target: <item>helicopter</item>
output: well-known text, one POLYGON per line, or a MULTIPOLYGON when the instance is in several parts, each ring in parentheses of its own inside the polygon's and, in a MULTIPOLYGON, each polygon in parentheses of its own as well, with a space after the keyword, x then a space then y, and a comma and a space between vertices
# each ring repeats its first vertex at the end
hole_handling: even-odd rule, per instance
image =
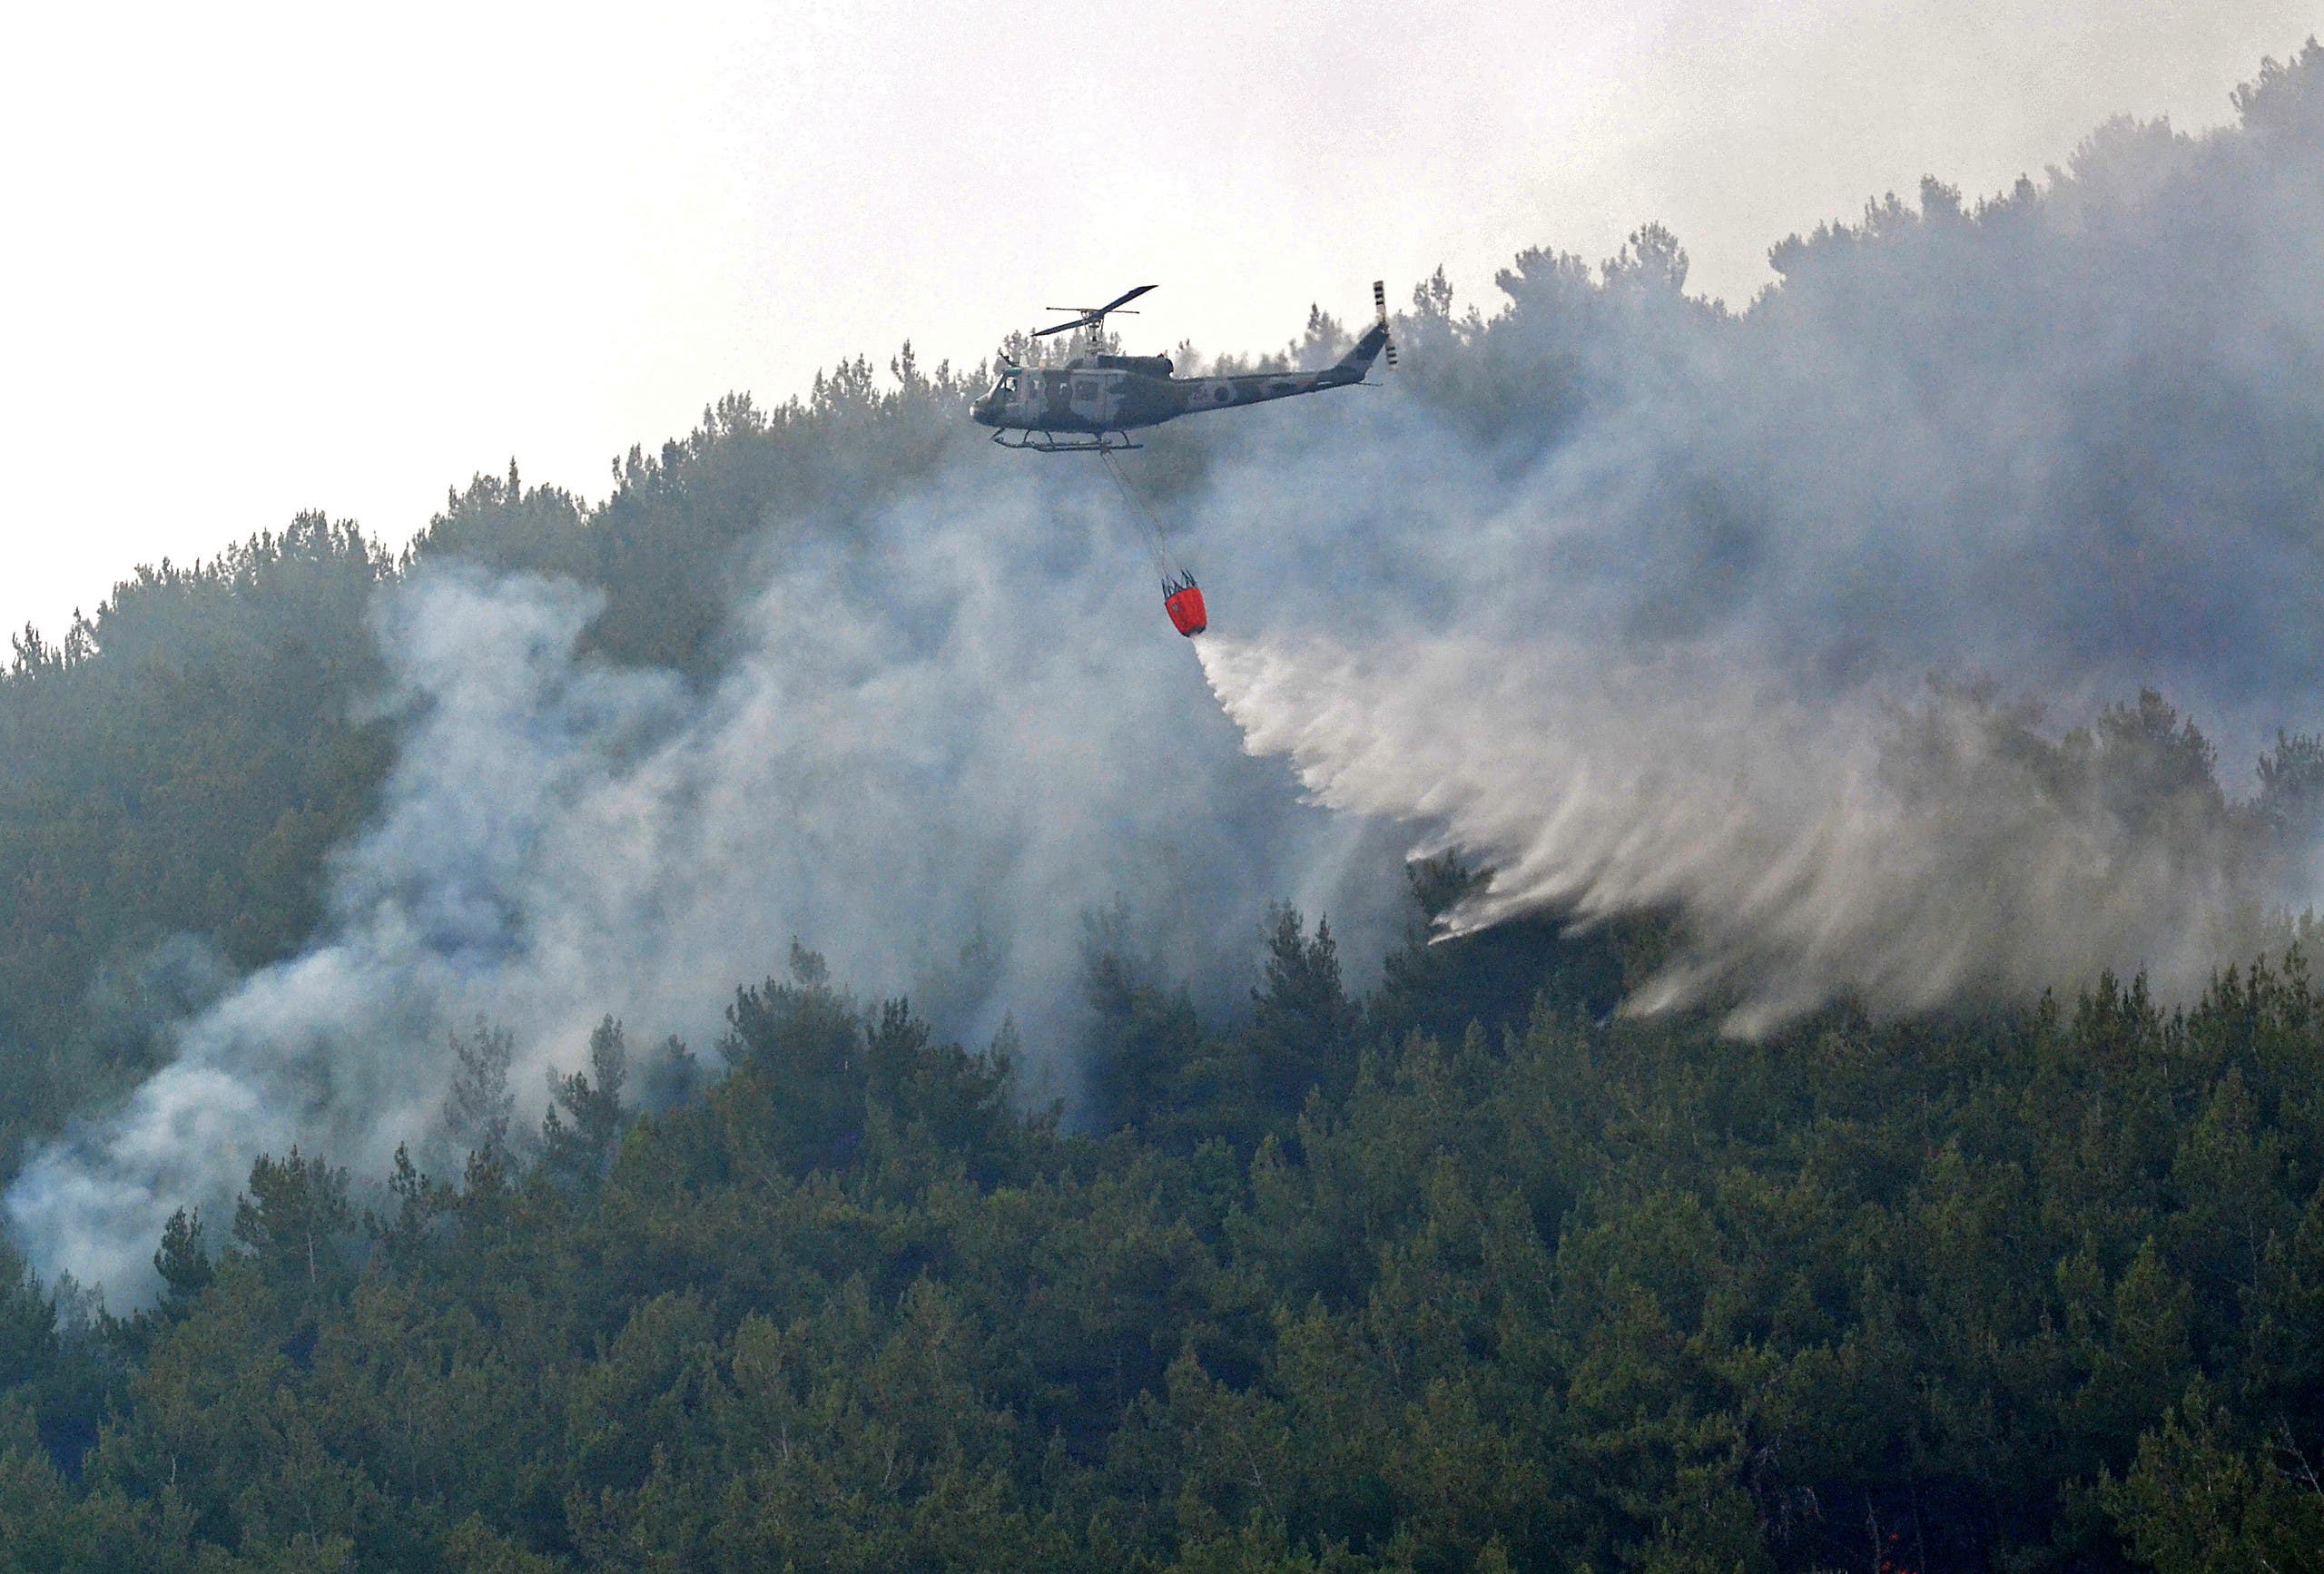
MULTIPOLYGON (((1361 383, 1382 351, 1392 368, 1397 356, 1390 339, 1383 282, 1374 282, 1376 322, 1336 364, 1317 370, 1178 378, 1169 357, 1089 354, 1056 369, 1026 367, 1006 359, 993 388, 970 407, 973 421, 996 429, 992 440, 1006 448, 1049 453, 1108 453, 1141 447, 1128 434, 1194 413, 1244 406, 1361 383)), ((1156 287, 1141 284, 1099 308, 1049 308, 1077 313, 1071 320, 1035 331, 1041 338, 1081 329, 1099 330, 1109 314, 1136 315, 1122 309, 1156 287)))

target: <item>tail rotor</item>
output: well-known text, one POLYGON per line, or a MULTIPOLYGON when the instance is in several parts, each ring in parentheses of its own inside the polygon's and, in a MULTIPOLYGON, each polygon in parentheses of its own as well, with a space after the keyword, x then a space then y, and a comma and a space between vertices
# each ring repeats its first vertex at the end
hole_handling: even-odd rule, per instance
MULTIPOLYGON (((1373 288, 1378 325, 1384 334, 1390 327, 1385 304, 1384 281, 1375 280, 1373 288)), ((1397 349, 1392 339, 1386 339, 1384 345, 1384 356, 1387 366, 1393 369, 1398 364, 1397 349)))

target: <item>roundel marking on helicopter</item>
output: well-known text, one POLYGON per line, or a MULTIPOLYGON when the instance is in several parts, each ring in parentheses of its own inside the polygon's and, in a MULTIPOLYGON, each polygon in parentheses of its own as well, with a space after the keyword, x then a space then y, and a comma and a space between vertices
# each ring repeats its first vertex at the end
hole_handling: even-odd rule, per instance
POLYGON ((1213 403, 1222 405, 1230 402, 1233 397, 1233 389, 1231 384, 1222 379, 1212 382, 1208 390, 1210 398, 1213 403))

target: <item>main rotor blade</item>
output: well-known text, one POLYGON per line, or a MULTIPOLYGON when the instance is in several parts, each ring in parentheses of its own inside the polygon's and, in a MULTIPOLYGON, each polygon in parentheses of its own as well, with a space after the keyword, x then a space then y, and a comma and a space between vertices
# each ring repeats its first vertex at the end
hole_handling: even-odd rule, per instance
POLYGON ((1070 320, 1035 331, 1032 337, 1044 337, 1068 331, 1086 326, 1101 325, 1106 316, 1118 312, 1124 315, 1137 315, 1136 311, 1120 311, 1123 305, 1157 287, 1152 285, 1139 285, 1104 306, 1094 308, 1045 308, 1050 310, 1072 310, 1080 314, 1070 320))

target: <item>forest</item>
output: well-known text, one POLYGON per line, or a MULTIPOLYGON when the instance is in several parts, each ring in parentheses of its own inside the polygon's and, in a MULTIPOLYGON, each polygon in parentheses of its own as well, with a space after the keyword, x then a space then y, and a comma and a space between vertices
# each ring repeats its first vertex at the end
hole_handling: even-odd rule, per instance
MULTIPOLYGON (((2297 889, 2324 809, 2324 749, 2290 706, 2307 674, 2218 656, 2206 582, 2171 582, 2144 493, 2310 554, 2324 512, 2324 416, 2306 396, 2255 407, 2240 345, 2187 361, 2168 402, 2101 368, 2079 415, 2135 413, 2152 440, 2094 437, 2048 476, 2063 527, 2026 559, 2067 579, 2098 558, 2149 576, 2097 670, 2154 666, 2058 728, 1969 675, 1940 694, 1986 716, 2011 771, 2140 840, 2200 850, 2260 912, 2192 989, 2163 990, 2132 965, 1899 1011, 1839 986, 1763 1033, 1732 1031, 1738 975, 1668 1010, 1625 1009, 1701 945, 1701 915, 1665 900, 1588 916, 1547 905, 1448 939, 1440 925, 1495 877, 1457 849, 1410 861, 1357 956, 1336 910, 1188 910, 1180 926, 1256 934, 1232 976, 1093 890, 1059 1005, 967 1042, 960 1010, 859 982, 812 932, 695 1002, 717 1033, 691 1045, 595 996, 546 1082, 503 1021, 432 1022, 430 1135, 372 1170, 305 1142, 259 1156, 225 1207, 189 1195, 153 1240, 150 1302, 46 1271, 20 1240, 0 1267, 0 1570, 879 1570, 1488 1571, 2324 1570, 2324 999, 2297 889), (2180 703, 2286 708, 2248 783, 2180 703)), ((586 587, 586 659, 706 695, 739 664, 752 587, 811 559, 868 575, 893 548, 880 522, 955 484, 983 369, 923 369, 908 347, 881 373, 857 359, 777 406, 730 394, 687 437, 620 458, 605 499, 480 474, 402 551, 312 513, 206 562, 142 567, 59 637, 18 633, 0 699, 0 1166, 11 1176, 113 1108, 178 1054, 182 1025, 345 922, 345 848, 387 811, 422 707, 388 703, 382 606, 431 574, 586 587)), ((2047 261, 2156 205, 2181 218, 2309 180, 2324 147, 2324 53, 2314 45, 2239 93, 2240 126, 2204 140, 2109 127, 2070 171, 1974 206, 1941 184, 1774 250, 1778 282, 1743 312, 1684 295, 1685 255, 1655 226, 1602 267, 1531 251, 1501 278, 1506 309, 1461 313, 1440 273, 1397 320, 1413 408, 1494 473, 1524 477, 1673 364, 1775 364, 1860 320, 1913 368, 1985 303, 2045 299, 2047 261), (1890 308, 1916 290, 1960 315, 1906 320, 1890 308)), ((1748 577, 1751 497, 1671 476, 1665 546, 1700 571, 1656 616, 1692 624, 1748 577)), ((1155 445, 1163 506, 1193 508, 1264 439, 1209 429, 1155 445)), ((1344 336, 1320 310, 1283 362, 1332 354, 1344 336)), ((2243 571, 2278 597, 2306 594, 2256 546, 2243 571)), ((1941 745, 1931 713, 1905 713, 1900 746, 1941 745)), ((971 957, 990 936, 943 932, 931 945, 971 957)), ((2291 640, 2275 601, 2253 641, 2291 640)))
POLYGON ((1206 1031, 1180 993, 1100 950, 1087 972, 1103 1117, 1079 1135, 1012 1102, 1009 1058, 939 1042, 906 1002, 852 999, 808 950, 731 1000, 721 1079, 645 1117, 621 1024, 606 1020, 537 1134, 513 1128, 505 1038, 463 1033, 456 1125, 477 1146, 456 1177, 397 1166, 378 1205, 359 1205, 345 1170, 295 1150, 259 1163, 230 1219, 179 1215, 157 1244, 162 1299, 124 1320, 45 1295, 19 1265, 5 1309, 0 1559, 20 1569, 2317 1569, 2324 1535, 2324 1009, 2299 956, 2227 971, 2191 1009, 2164 1011, 2133 980, 2063 1001, 1885 1026, 1844 1010, 1748 1047, 1694 1022, 1604 1020, 1600 1008, 1656 939, 1524 923, 1434 947, 1418 920, 1462 875, 1429 865, 1415 878, 1414 935, 1367 999, 1349 998, 1329 929, 1283 910, 1242 1021, 1206 1031))

